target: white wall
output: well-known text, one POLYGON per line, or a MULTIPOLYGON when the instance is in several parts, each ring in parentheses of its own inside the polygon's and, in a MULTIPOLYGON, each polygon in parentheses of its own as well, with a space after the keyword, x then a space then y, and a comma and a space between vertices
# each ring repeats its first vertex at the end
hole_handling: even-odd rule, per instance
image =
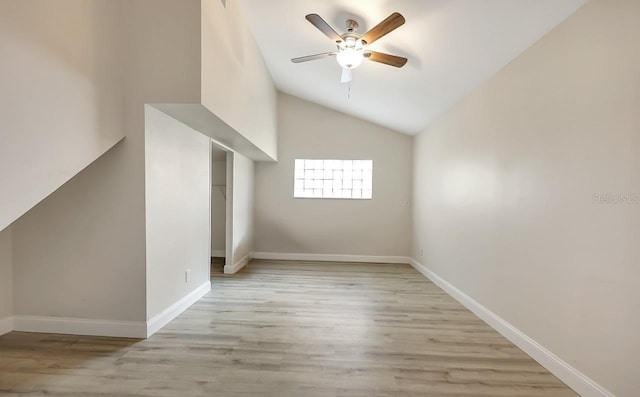
POLYGON ((226 10, 222 5, 220 0, 202 0, 202 104, 238 132, 248 139, 272 158, 277 159, 276 90, 258 48, 241 13, 240 8, 236 1, 228 1, 226 10))
POLYGON ((45 0, 1 0, 0 5, 0 47, 3 51, 0 66, 0 181, 0 231, 7 226, 105 152, 124 136, 122 99, 123 87, 119 65, 122 49, 121 1, 103 0, 88 1, 78 0, 49 1, 45 0))
POLYGON ((10 330, 11 325, 9 319, 13 314, 13 293, 12 270, 11 237, 11 228, 8 228, 0 232, 0 335, 10 330))
POLYGON ((233 176, 231 179, 227 178, 227 200, 231 200, 232 222, 230 245, 231 247, 231 258, 227 257, 225 268, 225 273, 235 273, 248 262, 250 254, 252 250, 254 241, 254 199, 255 195, 254 186, 255 180, 254 165, 253 161, 238 153, 234 153, 227 156, 227 169, 230 170, 233 176))
POLYGON ((226 160, 213 161, 212 168, 212 173, 211 210, 211 244, 212 256, 225 256, 224 252, 226 247, 226 183, 226 160))
POLYGON ((285 94, 279 94, 279 163, 256 163, 256 252, 393 256, 408 256, 410 248, 410 218, 412 138, 390 130, 285 94), (349 200, 293 199, 293 171, 295 158, 344 159, 372 159, 374 163, 373 182, 373 200, 349 200))
POLYGON ((145 160, 146 166, 146 241, 147 281, 147 319, 151 318, 209 281, 209 245, 210 167, 211 159, 209 138, 155 109, 146 106, 145 160), (185 276, 187 269, 191 272, 188 282, 185 276))
POLYGON ((592 1, 417 137, 415 147, 413 256, 445 279, 614 394, 621 396, 635 396, 640 388, 637 372, 640 353, 640 319, 638 315, 640 264, 640 186, 640 128, 640 52, 635 38, 640 37, 640 1, 592 1), (605 204, 610 198, 596 200, 593 195, 628 195, 632 201, 605 204))
POLYGON ((123 57, 119 59, 125 90, 124 98, 119 98, 124 107, 126 139, 121 142, 13 224, 14 298, 15 315, 66 317, 142 322, 147 320, 145 245, 145 211, 144 104, 148 102, 197 102, 200 94, 200 2, 196 0, 176 2, 172 0, 135 0, 124 2, 122 15, 123 57))

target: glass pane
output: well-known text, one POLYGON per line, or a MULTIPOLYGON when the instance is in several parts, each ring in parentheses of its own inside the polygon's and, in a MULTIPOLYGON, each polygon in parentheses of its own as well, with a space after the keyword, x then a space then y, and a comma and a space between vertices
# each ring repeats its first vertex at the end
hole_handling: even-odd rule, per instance
POLYGON ((312 189, 314 185, 314 180, 310 178, 306 178, 308 179, 305 179, 304 188, 307 189, 312 189))
POLYGON ((325 159, 294 159, 294 197, 317 198, 371 199, 372 195, 372 178, 373 160, 347 160, 325 159))
POLYGON ((363 188, 371 190, 372 188, 372 183, 371 178, 367 178, 363 180, 363 188))

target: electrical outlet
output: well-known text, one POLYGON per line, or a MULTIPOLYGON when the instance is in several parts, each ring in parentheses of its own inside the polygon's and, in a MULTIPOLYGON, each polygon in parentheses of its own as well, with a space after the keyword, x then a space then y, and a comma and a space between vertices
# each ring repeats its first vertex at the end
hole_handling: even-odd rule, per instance
POLYGON ((421 247, 420 252, 420 257, 423 257, 423 250, 421 247))
POLYGON ((186 269, 185 272, 185 282, 189 282, 191 277, 191 269, 186 269))

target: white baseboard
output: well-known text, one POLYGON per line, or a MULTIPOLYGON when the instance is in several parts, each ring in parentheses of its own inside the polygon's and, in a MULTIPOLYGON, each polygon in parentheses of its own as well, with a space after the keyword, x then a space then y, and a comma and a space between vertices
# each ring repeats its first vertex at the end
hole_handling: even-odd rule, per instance
POLYGON ((526 353, 583 397, 613 397, 613 394, 557 356, 528 336, 463 292, 436 274, 426 266, 411 258, 411 265, 417 270, 476 315, 526 353))
POLYGON ((211 288, 211 283, 207 281, 195 290, 147 322, 116 321, 59 317, 31 316, 16 316, 12 318, 0 320, 0 335, 7 332, 14 331, 95 336, 122 337, 143 339, 148 337, 159 330, 207 293, 211 288))
POLYGON ((318 261, 341 262, 381 263, 410 264, 412 260, 408 257, 402 256, 382 256, 360 255, 323 254, 289 253, 261 252, 253 252, 250 257, 257 259, 280 260, 318 261))
POLYGON ((175 303, 152 318, 146 323, 145 333, 145 337, 149 337, 158 331, 196 302, 211 290, 211 282, 207 281, 190 293, 176 302, 175 303))
POLYGON ((212 250, 211 256, 214 257, 226 257, 226 251, 224 250, 212 250))
POLYGON ((31 316, 13 316, 13 331, 79 335, 119 337, 142 338, 146 338, 146 324, 142 322, 117 321, 86 319, 59 317, 31 316))
POLYGON ((241 269, 246 266, 251 258, 250 254, 246 255, 234 264, 226 265, 224 267, 224 273, 227 274, 235 274, 241 269))
POLYGON ((0 320, 0 336, 10 332, 14 330, 13 323, 13 317, 6 317, 1 319, 0 320))

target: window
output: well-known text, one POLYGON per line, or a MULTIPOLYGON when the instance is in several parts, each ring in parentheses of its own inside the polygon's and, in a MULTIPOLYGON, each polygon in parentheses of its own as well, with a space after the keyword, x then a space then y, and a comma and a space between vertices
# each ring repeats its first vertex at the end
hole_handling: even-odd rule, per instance
POLYGON ((294 198, 328 198, 351 199, 372 199, 372 182, 373 160, 349 160, 295 159, 294 186, 294 198))

